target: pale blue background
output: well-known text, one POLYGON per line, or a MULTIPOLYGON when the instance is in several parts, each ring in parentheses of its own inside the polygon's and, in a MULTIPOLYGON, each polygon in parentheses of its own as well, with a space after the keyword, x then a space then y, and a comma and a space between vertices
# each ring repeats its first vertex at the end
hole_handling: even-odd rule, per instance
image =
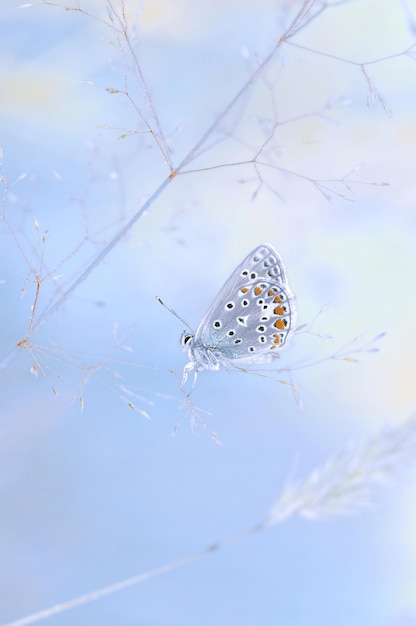
MULTIPOLYGON (((415 140, 415 62, 407 56, 366 67, 392 113, 391 119, 377 103, 366 108, 368 92, 359 67, 284 46, 277 62, 213 136, 214 147, 189 166, 189 170, 252 159, 271 123, 271 85, 275 86, 277 119, 308 115, 276 132, 273 158, 280 167, 316 179, 340 178, 358 164, 353 180, 391 184, 387 187, 355 183, 351 202, 334 195, 330 203, 307 180, 270 170, 267 178, 275 193, 264 187, 252 198, 258 184, 251 166, 221 168, 177 177, 124 239, 32 339, 45 374, 30 374, 33 358, 23 349, 1 372, 0 495, 0 625, 195 552, 262 519, 292 472, 302 477, 348 443, 374 435, 387 421, 398 423, 414 410, 415 140), (300 334, 282 357, 282 367, 326 357, 365 331, 357 346, 386 330, 380 353, 360 355, 360 364, 331 361, 292 373, 305 408, 296 405, 289 386, 236 372, 202 373, 191 399, 224 445, 218 447, 200 423, 192 434, 179 389, 168 369, 180 373, 187 359, 178 346, 183 326, 154 300, 158 294, 194 328, 235 265, 262 240, 272 243, 281 252, 297 302, 300 324, 309 323, 323 305, 328 304, 313 330, 332 339, 300 334), (124 346, 114 351, 114 324, 119 336, 131 329, 124 346), (150 415, 151 421, 126 406, 122 396, 150 415), (331 98, 345 101, 323 114, 322 107, 331 98), (104 369, 86 371, 112 354, 104 369), (58 350, 56 360, 41 348, 58 350)), ((0 143, 4 153, 3 173, 12 185, 5 213, 13 233, 2 223, 0 247, 1 359, 27 334, 42 237, 47 229, 43 273, 61 277, 43 282, 37 307, 38 313, 81 273, 170 172, 147 135, 119 136, 142 127, 128 100, 105 89, 124 89, 124 73, 128 75, 128 90, 146 116, 149 110, 110 29, 82 15, 47 6, 18 9, 15 2, 3 0, 0 27, 0 143)), ((122 592, 50 619, 50 626, 76 625, 213 626, 359 626, 416 624, 415 477, 405 467, 395 487, 374 493, 374 507, 358 515, 314 523, 297 519, 227 547, 202 560, 122 592)), ((131 23, 138 18, 135 47, 176 166, 231 99, 283 31, 291 16, 292 2, 149 0, 141 14, 134 2, 124 5, 131 23)), ((367 0, 330 9, 296 38, 296 43, 360 63, 400 52, 414 41, 400 2, 367 0)), ((104 2, 80 4, 107 21, 104 2)))

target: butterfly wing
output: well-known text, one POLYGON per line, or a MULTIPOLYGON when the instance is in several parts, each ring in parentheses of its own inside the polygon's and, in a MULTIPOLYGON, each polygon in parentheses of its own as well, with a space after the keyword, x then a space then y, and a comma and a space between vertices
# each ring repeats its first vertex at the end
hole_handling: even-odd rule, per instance
POLYGON ((280 257, 270 244, 262 244, 253 250, 234 271, 222 288, 197 329, 194 340, 195 345, 215 351, 227 359, 268 360, 276 356, 275 351, 283 346, 294 328, 294 316, 295 312, 293 298, 286 281, 285 271, 280 257))

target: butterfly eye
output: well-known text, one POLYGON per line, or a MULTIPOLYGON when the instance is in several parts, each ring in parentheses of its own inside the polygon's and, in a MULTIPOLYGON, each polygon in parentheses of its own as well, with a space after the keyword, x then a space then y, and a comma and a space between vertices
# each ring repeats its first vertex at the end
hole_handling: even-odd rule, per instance
POLYGON ((189 334, 183 334, 182 339, 182 344, 183 346, 187 346, 189 342, 193 339, 193 335, 189 334))

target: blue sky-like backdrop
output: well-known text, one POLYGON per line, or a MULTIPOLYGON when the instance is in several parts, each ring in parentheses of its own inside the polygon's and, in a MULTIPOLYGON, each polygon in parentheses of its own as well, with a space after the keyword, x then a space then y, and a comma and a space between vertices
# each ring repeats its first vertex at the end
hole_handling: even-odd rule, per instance
MULTIPOLYGON (((0 238, 0 625, 192 554, 262 520, 288 480, 307 475, 352 441, 364 441, 410 417, 415 407, 415 345, 416 187, 413 164, 416 139, 416 1, 368 0, 357 2, 134 0, 19 3, 3 0, 0 18, 0 133, 2 192, 0 238), (178 342, 184 325, 155 300, 159 296, 195 329, 231 271, 253 247, 269 241, 283 258, 303 331, 296 334, 269 378, 236 371, 202 372, 188 400, 178 384, 187 359, 178 342), (262 65, 303 6, 304 27, 277 47, 269 63, 262 65), (117 235, 147 201, 150 205, 119 241, 117 235), (190 153, 191 157, 156 197, 152 196, 190 153), (199 150, 192 150, 209 130, 199 150), (113 248, 96 262, 113 241, 113 248)), ((120 592, 48 618, 49 626, 121 624, 125 626, 277 626, 408 626, 416 624, 416 521, 414 473, 405 465, 390 488, 374 490, 371 507, 357 510, 355 515, 313 521, 296 518, 229 545, 204 558, 120 592)))

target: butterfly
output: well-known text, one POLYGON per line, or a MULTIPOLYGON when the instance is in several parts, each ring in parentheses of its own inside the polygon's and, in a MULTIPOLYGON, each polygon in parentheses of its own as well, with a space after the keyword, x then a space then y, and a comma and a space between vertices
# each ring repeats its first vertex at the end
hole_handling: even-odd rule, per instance
POLYGON ((182 388, 186 383, 189 373, 194 371, 194 387, 198 372, 205 370, 217 371, 221 367, 251 363, 268 363, 279 357, 279 352, 290 339, 294 332, 295 314, 294 299, 287 282, 284 266, 276 250, 269 244, 263 243, 255 248, 236 268, 222 288, 200 323, 195 333, 184 331, 181 338, 182 349, 188 353, 189 361, 185 366, 183 371, 182 388))

